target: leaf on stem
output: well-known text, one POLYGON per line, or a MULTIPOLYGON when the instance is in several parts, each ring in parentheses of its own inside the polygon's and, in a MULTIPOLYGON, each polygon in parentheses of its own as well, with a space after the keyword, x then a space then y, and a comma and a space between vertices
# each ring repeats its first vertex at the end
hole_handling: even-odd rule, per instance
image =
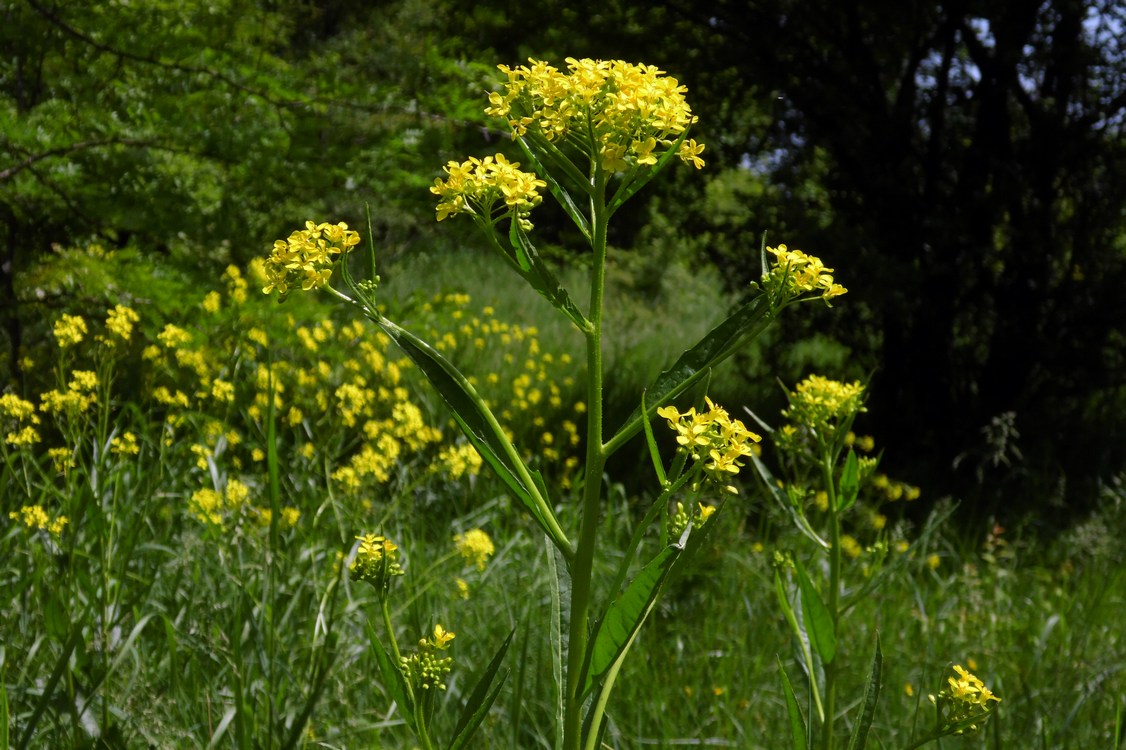
POLYGON ((813 648, 825 664, 831 664, 836 654, 836 635, 832 616, 799 560, 793 559, 798 578, 803 620, 813 648))
POLYGON ((584 698, 598 679, 604 675, 626 653, 651 610, 672 567, 684 549, 683 536, 681 541, 667 546, 639 572, 617 599, 610 605, 597 627, 597 631, 591 643, 582 692, 584 698))
POLYGON ((373 627, 369 621, 365 625, 374 655, 375 654, 383 685, 392 699, 399 707, 408 725, 415 727, 415 709, 402 671, 383 647, 373 627))
POLYGON ((558 546, 570 547, 555 518, 544 516, 551 511, 534 479, 478 394, 456 367, 424 341, 381 315, 366 304, 365 312, 396 344, 428 379, 446 403, 466 437, 494 472, 521 502, 558 546))
POLYGON ((790 500, 779 487, 768 467, 759 457, 752 454, 750 458, 769 493, 777 501, 779 505, 789 516, 799 530, 822 548, 829 549, 831 545, 820 536, 812 527, 800 508, 795 507, 790 500))
POLYGON ((847 750, 865 750, 868 735, 873 721, 882 681, 882 652, 880 638, 877 630, 875 640, 875 648, 872 665, 869 673, 862 702, 863 708, 859 722, 855 725, 847 750))
POLYGON ((807 750, 808 744, 806 723, 797 701, 794 690, 782 663, 779 657, 778 663, 790 726, 791 750, 807 750))
POLYGON ((852 506, 857 500, 859 489, 859 470, 858 461, 855 451, 850 450, 839 482, 837 498, 837 512, 843 512, 852 506))
POLYGON ((548 266, 543 262, 527 234, 514 219, 510 224, 509 241, 513 249, 518 273, 540 294, 567 317, 581 330, 588 330, 590 324, 571 298, 568 292, 548 266))
MULTIPOLYGON (((670 368, 662 372, 646 390, 652 406, 647 410, 646 416, 650 418, 660 404, 669 402, 692 386, 711 368, 721 362, 768 327, 774 316, 769 299, 764 295, 758 294, 747 303, 713 329, 692 347, 684 352, 670 368)), ((608 447, 618 447, 641 429, 642 411, 639 405, 608 442, 608 447)))

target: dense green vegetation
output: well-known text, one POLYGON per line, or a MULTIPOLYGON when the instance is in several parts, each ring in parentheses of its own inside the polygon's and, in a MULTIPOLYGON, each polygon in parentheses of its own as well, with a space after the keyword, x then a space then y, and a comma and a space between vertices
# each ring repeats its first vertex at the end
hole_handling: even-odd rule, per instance
MULTIPOLYGON (((400 0, 369 9, 348 3, 246 2, 52 4, 31 0, 5 4, 0 89, 5 113, 0 140, 0 208, 4 217, 3 301, 9 372, 19 377, 19 351, 43 336, 37 323, 82 298, 37 294, 34 272, 53 250, 96 240, 211 275, 227 261, 246 262, 263 242, 308 215, 334 215, 356 224, 370 203, 385 253, 416 253, 440 243, 425 188, 447 158, 508 145, 480 111, 479 93, 495 85, 494 64, 564 56, 646 59, 690 85, 709 164, 701 180, 677 179, 619 217, 612 243, 627 249, 640 292, 669 265, 715 263, 734 288, 752 279, 759 234, 846 259, 856 303, 849 320, 814 317, 780 334, 787 344, 828 336, 847 356, 846 376, 875 377, 871 415, 881 436, 919 448, 892 461, 915 480, 997 512, 1030 496, 1082 506, 1098 482, 1122 467, 1124 340, 1122 328, 1124 148, 1123 8, 1117 2, 1003 3, 961 8, 907 2, 891 13, 860 3, 655 3, 602 2, 588 14, 557 2, 520 6, 400 0)), ((559 215, 541 219, 540 228, 571 247, 559 215)), ((775 371, 788 346, 764 353, 775 371)))

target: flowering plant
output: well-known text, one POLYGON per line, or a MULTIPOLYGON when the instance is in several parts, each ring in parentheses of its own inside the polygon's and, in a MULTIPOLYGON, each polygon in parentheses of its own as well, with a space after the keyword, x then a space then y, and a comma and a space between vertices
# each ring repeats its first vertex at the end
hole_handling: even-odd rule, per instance
MULTIPOLYGON (((524 159, 514 163, 501 154, 448 163, 430 190, 438 197, 437 220, 469 216, 499 257, 575 326, 585 340, 587 409, 578 528, 565 529, 556 510, 562 500, 526 462, 468 377, 425 340, 385 317, 376 301, 375 253, 370 256, 371 277, 357 281, 346 259, 360 238, 345 225, 307 223, 306 229, 276 243, 268 263, 266 292, 322 288, 368 317, 408 356, 442 396, 466 438, 546 535, 556 573, 552 590, 555 674, 560 679, 554 745, 565 750, 596 749, 605 731, 607 704, 624 660, 670 576, 704 546, 724 498, 738 492, 732 481, 760 438, 706 397, 685 412, 671 403, 707 380, 708 372, 765 330, 785 306, 805 300, 834 298, 846 292, 818 258, 781 247, 761 250, 762 276, 747 302, 681 355, 640 393, 638 408, 610 432, 603 415, 603 306, 609 222, 619 208, 674 160, 702 169, 704 146, 688 136, 697 119, 685 99, 685 86, 655 67, 624 62, 568 59, 566 71, 536 60, 514 68, 500 66, 508 81, 489 97, 488 114, 505 119, 524 159), (595 602, 593 587, 594 560, 600 551, 599 519, 605 507, 603 475, 609 457, 643 431, 661 489, 621 555, 609 602, 595 602), (589 246, 591 257, 587 303, 579 304, 540 256, 531 238, 533 212, 547 192, 558 202, 589 246), (669 465, 662 459, 651 422, 659 414, 676 434, 678 450, 669 465), (661 543, 656 550, 643 551, 646 533, 656 525, 661 543), (330 284, 334 270, 339 268, 342 290, 330 284), (635 568, 634 561, 643 554, 649 560, 635 568)), ((374 639, 385 681, 426 749, 433 747, 420 691, 430 694, 450 665, 437 629, 415 656, 391 658, 374 639)), ((385 605, 395 552, 381 536, 361 536, 352 571, 380 590, 388 639, 396 652, 394 633, 385 605)), ((496 699, 504 642, 464 708, 450 747, 463 747, 496 699)))

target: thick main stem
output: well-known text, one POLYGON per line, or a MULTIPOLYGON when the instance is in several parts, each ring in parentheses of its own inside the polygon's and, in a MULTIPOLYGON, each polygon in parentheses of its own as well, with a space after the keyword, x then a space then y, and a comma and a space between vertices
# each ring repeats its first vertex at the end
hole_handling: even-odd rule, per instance
POLYGON ((568 660, 564 715, 564 750, 578 750, 581 743, 582 719, 582 675, 587 646, 593 563, 597 540, 602 478, 606 455, 603 444, 602 405, 602 308, 605 274, 606 245, 605 176, 599 169, 595 177, 591 200, 593 266, 591 280, 589 319, 592 325, 586 335, 587 371, 587 444, 580 533, 571 570, 571 616, 568 637, 568 660))

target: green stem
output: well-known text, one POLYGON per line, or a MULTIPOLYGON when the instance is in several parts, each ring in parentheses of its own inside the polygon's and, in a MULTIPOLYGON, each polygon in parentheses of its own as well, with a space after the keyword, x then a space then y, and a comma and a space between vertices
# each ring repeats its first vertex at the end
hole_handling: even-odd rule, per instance
POLYGON ((591 324, 590 330, 585 332, 587 356, 587 443, 581 526, 572 566, 571 618, 568 636, 568 663, 564 713, 564 750, 578 750, 581 742, 582 674, 586 658, 593 563, 597 541, 602 475, 607 455, 603 446, 602 403, 602 310, 605 274, 607 218, 605 208, 606 175, 601 170, 596 170, 591 198, 591 214, 593 263, 588 317, 591 324))
MULTIPOLYGON (((828 450, 822 450, 822 472, 828 500, 830 520, 830 575, 827 607, 831 617, 833 633, 839 633, 841 562, 840 525, 837 507, 836 490, 833 475, 833 458, 828 450)), ((823 727, 822 744, 823 750, 832 750, 834 744, 835 692, 838 667, 835 657, 833 663, 825 664, 825 717, 823 727)))

